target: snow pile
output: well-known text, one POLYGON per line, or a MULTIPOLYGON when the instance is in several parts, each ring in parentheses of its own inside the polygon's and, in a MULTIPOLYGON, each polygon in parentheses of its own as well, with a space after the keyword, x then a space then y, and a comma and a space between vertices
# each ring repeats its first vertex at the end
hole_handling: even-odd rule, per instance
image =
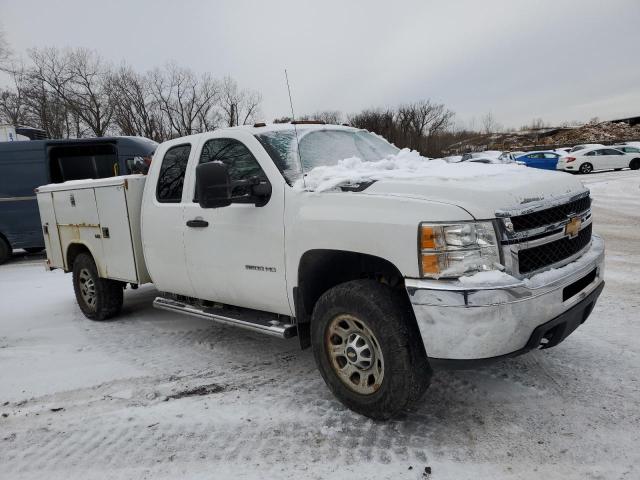
POLYGON ((439 177, 445 180, 476 180, 481 177, 501 176, 508 172, 521 173, 523 167, 516 165, 494 165, 466 162, 452 164, 442 160, 429 160, 415 151, 404 149, 394 155, 390 155, 379 161, 364 161, 357 157, 346 158, 333 165, 316 167, 305 174, 304 179, 300 179, 295 182, 294 188, 298 190, 312 190, 318 192, 330 190, 344 184, 357 184, 369 181, 388 179, 409 179, 413 180, 421 178, 439 177))
POLYGON ((514 277, 504 272, 497 270, 487 271, 480 272, 467 276, 463 276, 458 279, 461 284, 467 286, 495 286, 499 285, 501 286, 520 283, 520 281, 514 277))

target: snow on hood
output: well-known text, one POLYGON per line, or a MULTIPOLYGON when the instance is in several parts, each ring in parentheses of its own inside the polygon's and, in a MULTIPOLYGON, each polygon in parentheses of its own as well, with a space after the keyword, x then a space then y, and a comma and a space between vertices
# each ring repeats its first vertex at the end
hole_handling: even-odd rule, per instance
POLYGON ((471 162, 449 163, 443 160, 427 160, 415 151, 403 149, 399 153, 374 162, 363 161, 356 157, 341 160, 336 165, 315 167, 306 174, 304 180, 300 179, 294 184, 294 189, 321 192, 331 190, 341 185, 377 181, 362 193, 368 194, 389 194, 445 202, 460 206, 477 218, 493 218, 497 209, 512 207, 585 190, 580 181, 569 174, 530 168, 515 164, 486 164, 471 162))
MULTIPOLYGON (((505 170, 488 169, 482 164, 472 162, 456 164, 451 164, 443 160, 430 160, 409 149, 403 149, 398 154, 389 156, 379 161, 364 161, 357 157, 353 157, 341 160, 336 165, 324 166, 319 166, 306 173, 304 182, 300 178, 293 187, 300 190, 311 190, 319 192, 333 189, 340 185, 351 183, 355 184, 375 180, 393 179, 398 180, 412 180, 436 177, 463 180, 494 177, 504 175, 505 170)), ((520 166, 517 166, 517 173, 521 172, 520 166)))

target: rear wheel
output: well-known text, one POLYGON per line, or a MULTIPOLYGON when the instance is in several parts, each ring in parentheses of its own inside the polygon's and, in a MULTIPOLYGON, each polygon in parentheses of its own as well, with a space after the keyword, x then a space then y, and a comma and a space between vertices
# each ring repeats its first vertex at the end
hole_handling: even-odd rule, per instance
POLYGON ((631 161, 629 166, 631 170, 636 170, 640 169, 640 158, 636 158, 631 161))
POLYGON ((591 173, 593 171, 593 167, 591 163, 585 162, 579 168, 580 173, 585 174, 591 173))
POLYGON ((311 339, 315 359, 323 379, 336 397, 350 409, 374 419, 388 419, 399 413, 421 398, 429 384, 432 373, 408 302, 396 291, 373 280, 356 280, 336 286, 323 294, 314 308, 311 325, 311 339))
POLYGON ((1 264, 7 261, 10 257, 12 253, 11 247, 8 243, 4 238, 0 237, 0 264, 1 264))
POLYGON ((123 302, 123 288, 122 283, 112 280, 106 279, 99 277, 95 263, 93 259, 89 254, 81 253, 76 258, 73 264, 73 282, 76 298, 79 306, 85 316, 90 319, 95 320, 105 320, 111 318, 120 312, 123 302))

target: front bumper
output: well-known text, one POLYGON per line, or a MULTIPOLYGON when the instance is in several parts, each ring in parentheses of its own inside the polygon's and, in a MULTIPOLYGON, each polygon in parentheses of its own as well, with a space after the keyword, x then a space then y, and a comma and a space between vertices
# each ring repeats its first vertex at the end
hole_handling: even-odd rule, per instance
POLYGON ((589 250, 573 262, 563 267, 546 271, 527 280, 515 280, 511 283, 472 286, 464 285, 456 280, 405 279, 405 283, 427 354, 432 360, 454 360, 467 361, 484 360, 522 353, 533 348, 553 346, 561 341, 588 317, 603 286, 604 280, 604 241, 594 234, 589 250))

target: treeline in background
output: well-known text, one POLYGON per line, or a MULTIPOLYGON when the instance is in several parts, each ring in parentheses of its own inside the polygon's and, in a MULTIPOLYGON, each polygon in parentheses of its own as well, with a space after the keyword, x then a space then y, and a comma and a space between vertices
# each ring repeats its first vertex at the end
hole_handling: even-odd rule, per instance
MULTIPOLYGON (((0 33, 0 67, 9 81, 0 90, 0 124, 24 125, 42 129, 48 138, 75 138, 114 135, 143 136, 160 142, 173 138, 263 120, 260 108, 262 97, 258 91, 241 88, 231 76, 217 78, 207 73, 198 75, 188 68, 171 63, 146 72, 139 72, 129 65, 113 66, 94 51, 81 48, 71 49, 46 48, 29 50, 26 59, 18 61, 12 59, 0 33)), ((343 123, 369 130, 383 136, 399 147, 414 149, 427 156, 438 156, 450 146, 471 137, 502 130, 490 113, 481 118, 477 129, 473 120, 470 128, 462 128, 454 123, 454 112, 442 104, 426 99, 393 107, 375 108, 346 115, 339 111, 326 111, 300 116, 297 120, 312 119, 338 124, 343 123)), ((544 127, 542 120, 535 120, 531 126, 544 127)), ((272 120, 276 122, 288 122, 291 118, 285 117, 272 120)))

